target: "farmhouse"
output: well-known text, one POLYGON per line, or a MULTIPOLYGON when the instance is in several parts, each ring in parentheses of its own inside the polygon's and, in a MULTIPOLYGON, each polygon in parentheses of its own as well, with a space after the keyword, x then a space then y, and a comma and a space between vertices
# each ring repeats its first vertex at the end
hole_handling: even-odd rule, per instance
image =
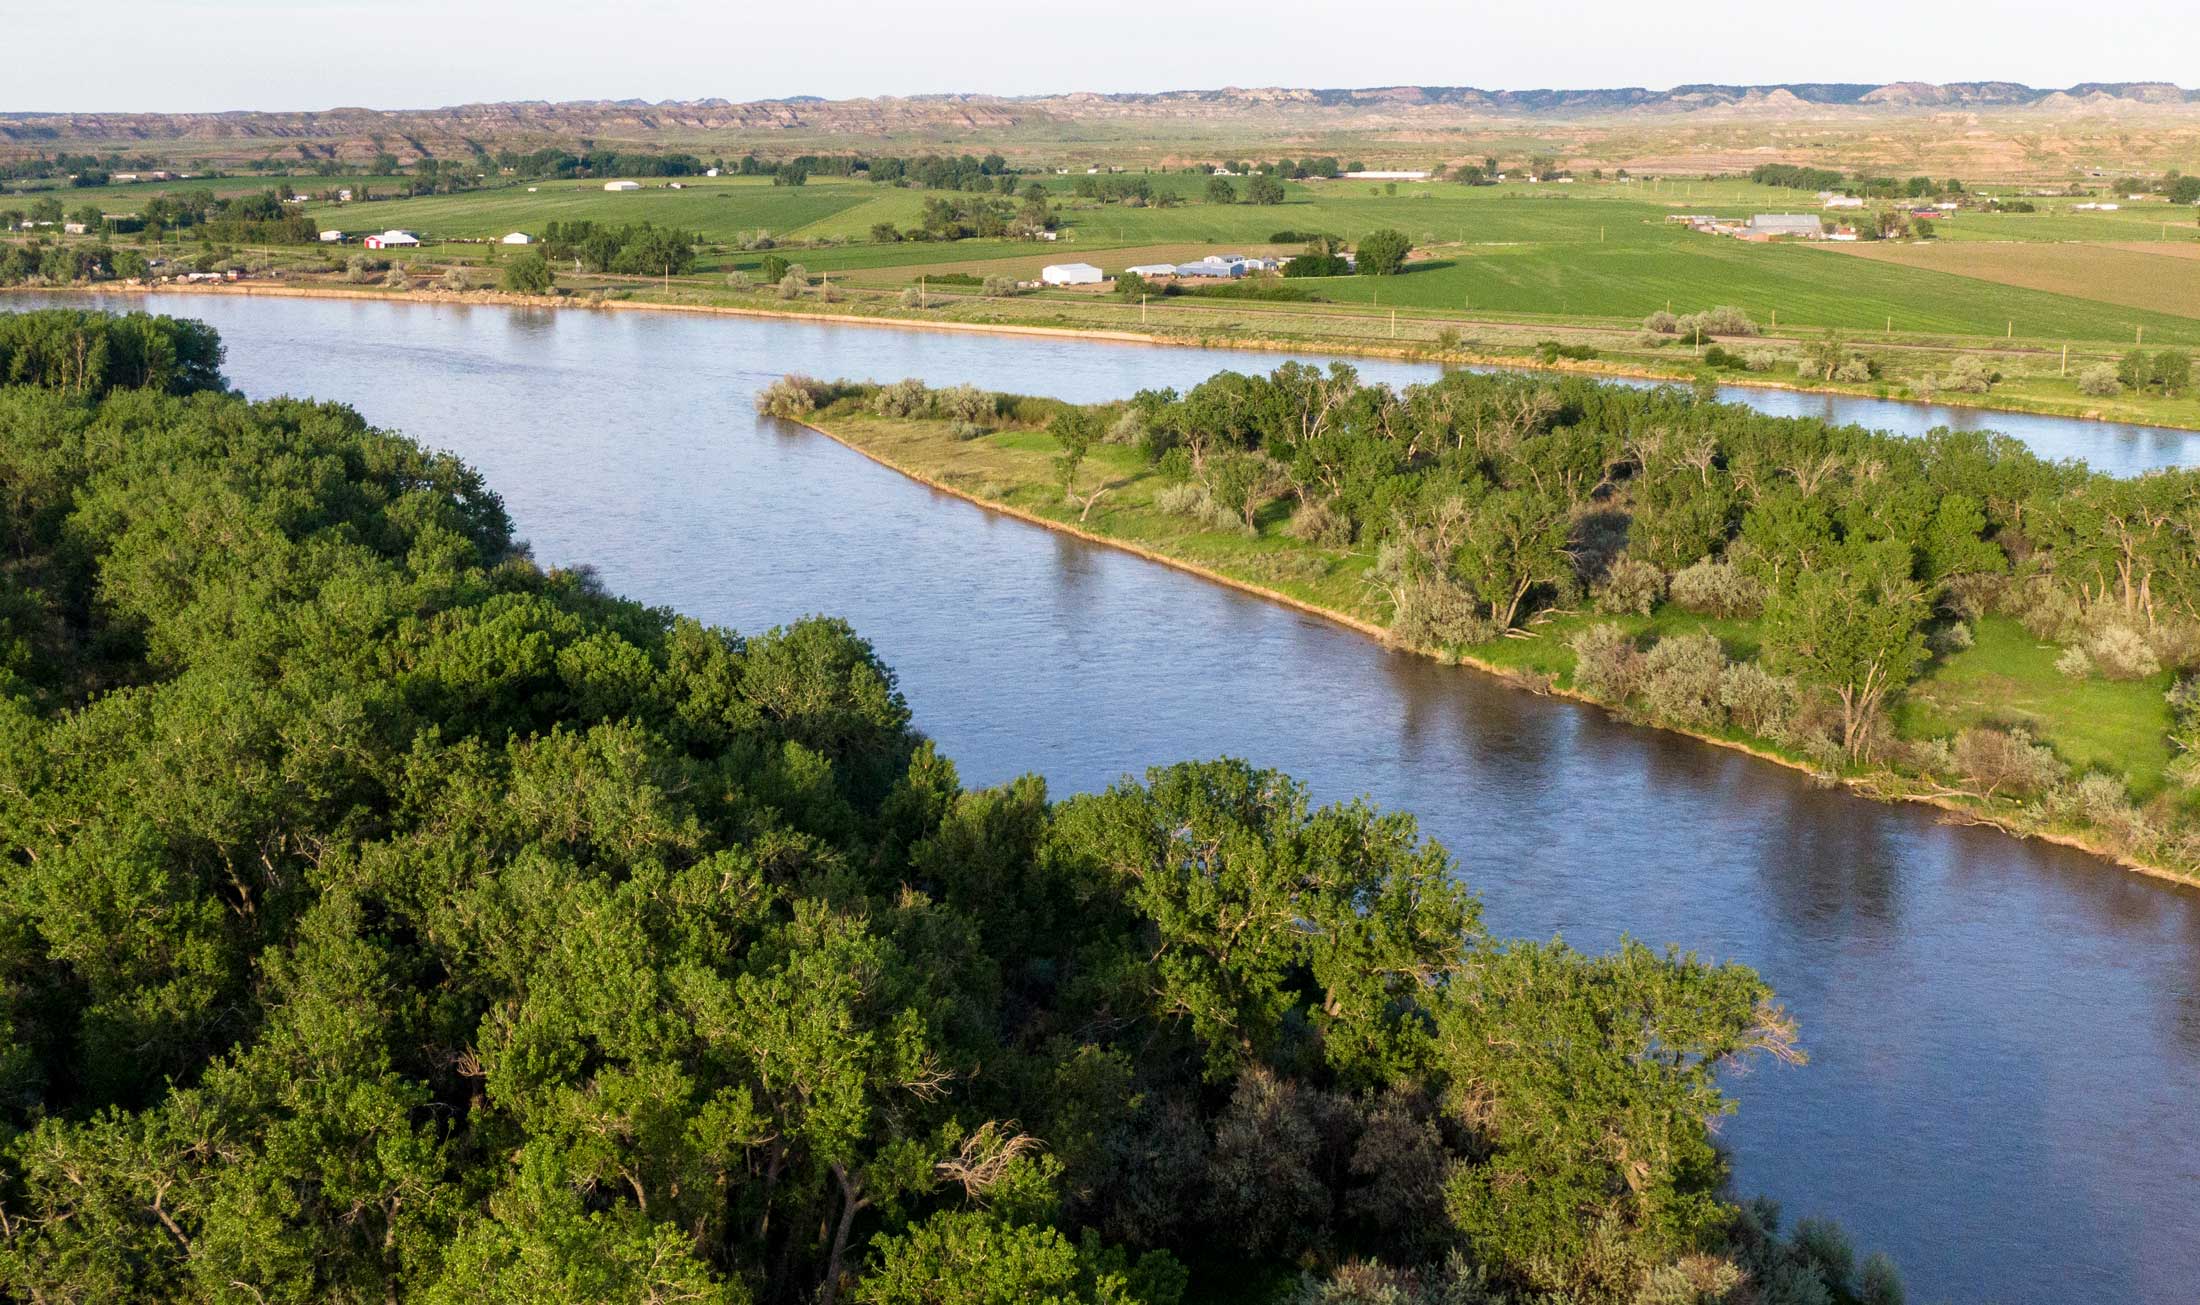
POLYGON ((532 243, 532 237, 527 233, 515 231, 502 237, 500 243, 506 245, 527 245, 532 243))
POLYGON ((603 183, 603 190, 610 192, 618 192, 637 191, 642 188, 640 182, 629 180, 616 180, 603 183))
POLYGON ((1043 284, 1060 286, 1077 285, 1099 285, 1106 279, 1101 269, 1085 262, 1049 265, 1042 269, 1040 278, 1043 284))
POLYGON ((413 234, 402 230, 392 229, 376 235, 370 235, 364 238, 363 243, 367 249, 380 249, 418 247, 422 242, 413 234))

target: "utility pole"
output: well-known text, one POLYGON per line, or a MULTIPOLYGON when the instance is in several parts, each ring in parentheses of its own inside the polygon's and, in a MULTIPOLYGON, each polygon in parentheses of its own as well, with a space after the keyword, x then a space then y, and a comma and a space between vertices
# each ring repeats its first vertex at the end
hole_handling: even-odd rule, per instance
POLYGON ((2067 377, 2068 357, 2069 347, 2066 343, 2062 348, 2062 360, 2059 375, 2067 377))
POLYGON ((1393 339, 1397 336, 1397 310, 1394 308, 1391 313, 1390 334, 1393 339))
POLYGON ((1147 302, 1148 296, 1142 292, 1140 301, 1141 317, 1141 323, 1144 324, 1147 320, 1147 302))

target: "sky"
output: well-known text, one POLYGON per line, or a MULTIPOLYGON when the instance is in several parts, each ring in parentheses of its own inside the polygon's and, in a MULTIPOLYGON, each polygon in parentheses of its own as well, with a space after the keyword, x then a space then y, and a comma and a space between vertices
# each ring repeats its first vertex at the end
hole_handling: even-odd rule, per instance
POLYGON ((0 112, 293 110, 337 107, 418 108, 497 100, 849 97, 963 91, 1010 94, 1261 86, 1475 85, 1486 89, 1663 87, 1692 82, 1752 83, 2007 80, 2054 88, 2082 81, 2200 81, 2200 29, 2188 0, 2124 0, 2093 22, 2064 0, 1945 0, 1919 5, 1809 4, 1759 0, 1593 0, 1481 4, 1466 0, 1165 0, 1050 5, 1046 0, 588 0, 67 0, 11 6, 0 64, 0 112))

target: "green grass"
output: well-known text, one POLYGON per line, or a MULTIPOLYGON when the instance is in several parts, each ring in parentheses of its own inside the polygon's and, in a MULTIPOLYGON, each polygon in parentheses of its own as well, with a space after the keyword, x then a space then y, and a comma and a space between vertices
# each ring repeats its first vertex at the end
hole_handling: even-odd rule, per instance
POLYGON ((2013 619, 1991 615, 1976 623, 1974 647, 1941 659, 1904 700, 1896 720, 1903 734, 1915 737, 1946 735, 1971 725, 2022 726, 2049 745, 2075 770, 2099 770, 2122 776, 2142 802, 2160 791, 2171 756, 2167 736, 2170 721, 2164 694, 2170 683, 2167 674, 2142 681, 2074 680, 2057 672, 2054 663, 2061 650, 2030 635, 2013 619))
MULTIPOLYGON (((784 244, 777 252, 820 273, 872 272, 912 282, 929 269, 1031 275, 1043 262, 1082 259, 1112 269, 1142 247, 1267 250, 1278 230, 1327 231, 1354 241, 1379 228, 1396 227, 1433 255, 1393 278, 1330 278, 1312 284, 1316 292, 1337 303, 1626 324, 1669 306, 1680 312, 1729 302, 1784 328, 1970 336, 2016 335, 2030 340, 2106 344, 2130 340, 2141 326, 2149 343, 2200 345, 2200 304, 2186 317, 1789 245, 1750 245, 1688 231, 1664 219, 1681 212, 1816 211, 1813 196, 1736 182, 1467 186, 1400 183, 1393 195, 1365 182, 1290 183, 1281 205, 1205 204, 1203 176, 1149 174, 1153 188, 1187 197, 1181 205, 1132 207, 1075 198, 1076 177, 1036 176, 1062 206, 1063 240, 1052 245, 1010 240, 875 244, 867 236, 876 222, 912 227, 928 193, 829 177, 790 189, 755 178, 688 179, 678 192, 650 180, 640 192, 607 193, 598 182, 541 182, 462 194, 316 208, 319 217, 350 230, 405 226, 432 238, 483 239, 561 219, 656 223, 699 232, 708 248, 701 266, 710 273, 757 269, 765 254, 737 248, 743 238, 766 229, 784 244), (851 242, 805 249, 806 241, 851 242)), ((2158 235, 2161 216, 2190 217, 2161 204, 2143 213, 1996 215, 1972 212, 1940 226, 1948 239, 2071 239, 2061 231, 2083 229, 2095 238, 2148 239, 2158 235)))

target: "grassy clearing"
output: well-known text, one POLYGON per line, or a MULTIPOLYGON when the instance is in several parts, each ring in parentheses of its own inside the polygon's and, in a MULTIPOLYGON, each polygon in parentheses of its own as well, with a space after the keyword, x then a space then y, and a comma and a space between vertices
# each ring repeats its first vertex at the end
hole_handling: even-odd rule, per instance
POLYGON ((1930 738, 1972 725, 2022 726, 2052 746, 2073 768, 2121 774, 2142 802, 2161 791, 2171 754, 2166 737, 2170 721, 2164 694, 2171 684, 2168 673, 2140 681, 2074 680, 2054 670, 2059 649, 2034 638, 2011 618, 1990 615, 1975 624, 1975 646, 1939 660, 1929 675, 1912 688, 1897 720, 1905 735, 1930 738))

